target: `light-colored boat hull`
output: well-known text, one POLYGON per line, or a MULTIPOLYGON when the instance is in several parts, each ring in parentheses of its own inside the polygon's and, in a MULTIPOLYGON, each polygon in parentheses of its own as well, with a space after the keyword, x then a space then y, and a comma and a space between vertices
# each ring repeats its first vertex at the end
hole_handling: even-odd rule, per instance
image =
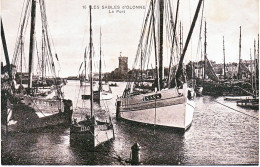
POLYGON ((95 147, 99 146, 101 144, 111 140, 114 139, 114 134, 113 129, 106 130, 102 130, 98 128, 97 127, 94 133, 95 133, 95 147))
POLYGON ((251 99, 254 97, 250 96, 225 96, 224 100, 242 100, 251 99))
POLYGON ((173 127, 177 128, 186 129, 190 126, 192 122, 195 104, 192 98, 188 99, 188 90, 185 86, 183 90, 178 90, 174 88, 151 93, 147 94, 143 94, 124 98, 119 98, 118 101, 120 101, 120 108, 118 105, 119 113, 119 117, 128 120, 148 124, 152 124, 162 126, 173 127), (153 98, 153 96, 162 97, 155 100, 147 100, 147 96, 153 98))
POLYGON ((94 93, 94 98, 93 96, 94 100, 98 101, 96 100, 108 100, 112 99, 113 96, 112 93, 107 92, 109 93, 106 92, 102 92, 104 91, 100 92, 99 97, 97 93, 94 93))

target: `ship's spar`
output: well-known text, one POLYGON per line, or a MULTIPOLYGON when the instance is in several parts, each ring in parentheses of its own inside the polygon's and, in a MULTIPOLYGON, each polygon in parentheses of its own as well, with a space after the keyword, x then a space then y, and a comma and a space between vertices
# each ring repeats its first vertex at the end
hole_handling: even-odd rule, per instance
MULTIPOLYGON (((47 65, 49 65, 51 75, 54 75, 54 83, 57 93, 56 98, 43 98, 38 92, 38 87, 37 82, 34 88, 33 81, 33 73, 34 59, 36 54, 38 57, 38 63, 40 62, 37 47, 37 42, 35 34, 36 32, 35 28, 36 18, 36 0, 27 0, 24 7, 23 13, 23 17, 21 17, 17 40, 13 57, 12 64, 18 67, 21 65, 21 69, 20 73, 22 73, 22 65, 24 65, 25 61, 22 62, 24 51, 23 47, 25 46, 24 43, 26 29, 30 18, 31 18, 30 29, 29 60, 29 77, 28 88, 25 92, 22 83, 22 74, 20 76, 21 81, 20 86, 16 91, 16 93, 10 97, 16 100, 14 101, 10 101, 11 105, 6 107, 13 112, 16 116, 11 126, 12 131, 26 131, 39 128, 43 128, 49 126, 55 126, 61 124, 70 124, 72 113, 72 101, 64 99, 60 87, 57 83, 54 62, 48 35, 47 22, 45 4, 44 0, 39 0, 40 11, 41 15, 42 27, 42 46, 46 47, 46 52, 42 52, 42 58, 46 58, 47 65), (31 8, 29 7, 31 4, 31 8)), ((14 79, 18 80, 19 75, 15 75, 14 79)), ((58 59, 56 53, 56 57, 58 61, 58 59)))
MULTIPOLYGON (((21 18, 19 30, 14 52, 13 57, 12 64, 13 64, 20 68, 20 75, 21 83, 22 85, 23 71, 23 66, 26 67, 25 57, 24 54, 24 50, 25 42, 24 42, 26 31, 27 25, 28 27, 29 18, 31 18, 30 27, 29 59, 28 74, 29 74, 28 83, 28 92, 26 93, 32 94, 34 84, 35 80, 33 80, 33 73, 37 70, 41 70, 41 74, 42 84, 44 86, 43 81, 46 75, 48 69, 48 75, 53 76, 53 80, 55 88, 57 91, 60 98, 63 99, 63 95, 58 85, 55 67, 54 61, 54 57, 56 57, 58 63, 58 57, 57 53, 53 54, 52 49, 53 46, 51 44, 48 30, 48 26, 46 12, 45 4, 44 0, 40 0, 38 4, 40 5, 39 10, 42 27, 42 34, 41 47, 37 47, 36 32, 36 25, 35 27, 36 21, 36 0, 26 0, 25 7, 23 11, 23 17, 21 18), (38 57, 38 66, 35 70, 35 61, 38 57), (38 48, 41 48, 41 52, 39 52, 38 48), (29 7, 31 4, 31 8, 29 7), (28 10, 31 9, 31 11, 28 10)), ((19 68, 16 69, 19 70, 19 68)))
POLYGON ((138 79, 143 78, 137 75, 135 82, 128 82, 122 96, 117 99, 117 117, 136 122, 165 126, 187 129, 190 125, 192 121, 194 109, 193 93, 193 89, 188 87, 183 70, 183 62, 195 25, 203 0, 199 0, 193 20, 181 55, 180 56, 179 63, 176 70, 170 70, 173 77, 167 77, 168 81, 164 80, 163 62, 164 50, 170 50, 171 56, 173 56, 173 47, 167 47, 163 48, 164 41, 170 43, 170 46, 177 46, 176 34, 177 11, 175 18, 175 23, 173 23, 173 18, 170 1, 157 0, 159 1, 151 0, 143 26, 134 64, 133 68, 137 74, 140 70, 135 68, 141 63, 141 72, 147 64, 147 67, 152 56, 154 56, 155 70, 154 68, 155 78, 153 85, 144 85, 143 82, 138 82, 138 79), (142 62, 137 63, 141 58, 142 62))
POLYGON ((178 81, 179 81, 181 80, 179 79, 182 74, 183 77, 183 62, 187 48, 188 48, 189 42, 191 38, 195 25, 196 21, 197 20, 201 5, 203 0, 200 0, 197 6, 197 8, 193 19, 192 24, 190 28, 189 33, 186 40, 182 53, 181 57, 180 58, 178 68, 176 73, 177 83, 178 87, 180 85, 180 81, 179 84, 178 85, 178 81))
MULTIPOLYGON (((93 56, 92 25, 92 14, 91 10, 92 8, 93 7, 89 6, 90 23, 90 27, 89 34, 90 32, 89 45, 89 51, 90 83, 90 117, 89 115, 86 108, 84 108, 84 109, 86 116, 84 119, 78 122, 77 122, 76 118, 70 128, 70 143, 72 144, 88 146, 85 148, 88 150, 94 151, 96 146, 100 145, 113 139, 114 139, 114 131, 110 116, 105 115, 104 111, 102 110, 98 113, 96 110, 95 112, 93 107, 94 105, 93 78, 92 67, 93 69, 93 61, 92 63, 93 56)), ((100 55, 101 53, 101 46, 100 48, 100 55)))

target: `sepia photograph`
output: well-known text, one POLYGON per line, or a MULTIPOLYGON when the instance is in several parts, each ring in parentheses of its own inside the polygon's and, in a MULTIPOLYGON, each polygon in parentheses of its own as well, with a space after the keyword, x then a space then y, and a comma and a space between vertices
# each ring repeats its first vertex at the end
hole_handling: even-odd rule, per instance
POLYGON ((259 0, 107 0, 1 0, 1 154, 1 165, 71 165, 114 165, 112 166, 149 165, 216 166, 259 165, 259 0))

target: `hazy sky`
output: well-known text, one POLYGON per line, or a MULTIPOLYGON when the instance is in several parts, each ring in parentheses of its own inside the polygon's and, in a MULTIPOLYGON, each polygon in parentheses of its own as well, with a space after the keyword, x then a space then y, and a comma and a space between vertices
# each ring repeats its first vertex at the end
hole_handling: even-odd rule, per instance
MULTIPOLYGON (((102 47, 105 63, 104 71, 111 71, 118 67, 118 57, 122 51, 122 56, 127 56, 129 61, 129 68, 131 68, 134 61, 143 21, 146 9, 124 9, 124 13, 110 13, 108 9, 102 9, 102 6, 115 6, 121 9, 130 6, 143 6, 147 7, 149 0, 45 0, 50 34, 54 43, 56 51, 59 57, 60 69, 61 67, 60 76, 78 75, 78 70, 80 65, 83 60, 84 48, 89 44, 89 13, 88 4, 96 5, 100 8, 92 10, 93 36, 93 40, 96 54, 99 52, 99 31, 101 26, 102 32, 102 47), (83 8, 86 4, 86 9, 83 8)), ((207 48, 208 58, 219 63, 223 61, 223 45, 222 40, 225 35, 226 62, 238 62, 239 40, 239 26, 242 26, 242 59, 250 59, 249 53, 251 48, 253 53, 254 39, 257 39, 259 24, 259 0, 205 0, 205 8, 204 12, 207 23, 207 40, 208 46, 207 48)), ((17 36, 18 26, 24 0, 1 0, 1 14, 3 21, 9 54, 11 59, 14 52, 15 43, 17 36)), ((183 21, 184 27, 184 38, 185 40, 197 5, 198 0, 182 0, 180 3, 180 9, 179 18, 183 21)), ((196 53, 198 40, 199 22, 201 16, 201 12, 195 28, 192 40, 185 58, 186 63, 193 57, 197 61, 199 56, 196 53)), ((25 52, 28 56, 29 43, 25 45, 25 52)), ((39 23, 39 19, 40 13, 36 13, 37 23, 39 23)), ((2 47, 1 45, 1 60, 4 61, 2 47)), ((36 30, 36 34, 39 35, 41 31, 36 30)), ((29 25, 26 35, 29 36, 29 25)), ((174 7, 177 0, 173 0, 174 7)), ((168 56, 164 60, 168 62, 168 56)))

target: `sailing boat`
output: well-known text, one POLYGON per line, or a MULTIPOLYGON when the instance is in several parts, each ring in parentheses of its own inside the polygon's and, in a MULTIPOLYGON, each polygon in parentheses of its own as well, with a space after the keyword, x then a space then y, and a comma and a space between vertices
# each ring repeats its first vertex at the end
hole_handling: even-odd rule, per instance
MULTIPOLYGON (((28 7, 30 6, 31 1, 27 0, 26 6, 22 12, 23 17, 22 18, 18 34, 17 41, 13 58, 12 64, 16 66, 15 82, 19 84, 14 86, 18 86, 18 90, 20 93, 24 93, 26 86, 30 85, 27 90, 31 89, 30 90, 30 94, 31 93, 35 96, 46 96, 53 92, 56 89, 53 87, 62 86, 66 81, 56 76, 54 62, 53 58, 54 56, 51 49, 52 46, 50 40, 50 36, 47 23, 47 18, 45 8, 45 3, 43 0, 40 4, 40 11, 37 13, 41 13, 41 23, 42 28, 41 35, 42 39, 39 43, 36 39, 35 26, 36 19, 34 19, 34 23, 31 23, 30 45, 29 62, 29 71, 26 72, 27 68, 26 65, 27 65, 25 56, 24 55, 24 51, 25 41, 24 41, 26 34, 27 23, 29 22, 30 15, 28 7), (38 61, 36 64, 36 59, 38 61)), ((35 11, 31 14, 31 18, 36 18, 36 9, 31 9, 35 11)), ((58 62, 58 57, 55 52, 55 56, 58 62)))
POLYGON ((97 112, 94 113, 93 104, 93 88, 92 67, 92 51, 93 47, 92 38, 92 27, 91 22, 92 24, 91 10, 91 6, 89 6, 90 12, 90 44, 89 42, 90 52, 89 56, 90 64, 90 91, 91 95, 90 100, 91 98, 90 105, 90 115, 87 114, 87 110, 86 108, 84 109, 86 114, 86 116, 84 120, 78 122, 75 119, 70 128, 70 140, 71 144, 76 144, 87 145, 86 149, 92 151, 98 146, 113 139, 114 139, 114 131, 112 122, 111 118, 108 114, 103 111, 97 112))
MULTIPOLYGON (((15 131, 24 131, 33 130, 50 126, 54 126, 62 124, 71 124, 72 108, 72 101, 64 99, 63 94, 59 85, 55 83, 54 88, 56 94, 53 98, 49 98, 39 97, 35 92, 35 88, 32 87, 33 79, 33 64, 35 49, 36 39, 35 35, 36 1, 34 0, 28 0, 25 6, 24 12, 24 16, 22 21, 14 54, 13 60, 14 64, 17 64, 17 57, 23 54, 24 39, 25 29, 24 25, 29 19, 28 15, 31 13, 31 30, 30 34, 29 57, 29 80, 27 89, 24 92, 22 88, 21 91, 15 90, 13 95, 10 99, 7 108, 12 111, 13 119, 18 123, 9 127, 15 131), (31 3, 31 12, 29 12, 29 6, 31 3)), ((53 59, 53 55, 50 47, 46 13, 45 4, 44 0, 40 0, 39 3, 41 12, 42 28, 42 48, 45 52, 41 54, 51 66, 50 70, 55 77, 55 68, 53 59)))
POLYGON ((102 75, 101 77, 102 72, 102 68, 101 53, 102 53, 101 48, 101 28, 100 31, 100 51, 99 68, 99 83, 98 90, 96 91, 94 91, 94 100, 98 102, 100 102, 100 100, 108 100, 112 99, 112 91, 109 85, 108 84, 104 84, 103 86, 102 81, 102 75))
MULTIPOLYGON (((206 39, 206 31, 207 33, 206 24, 206 20, 205 23, 205 29, 204 34, 205 38, 204 45, 204 61, 205 62, 201 61, 197 63, 198 67, 199 65, 200 70, 196 70, 197 74, 195 91, 196 92, 196 96, 202 96, 203 90, 203 81, 205 78, 206 56, 207 52, 206 54, 206 48, 207 44, 206 39), (200 67, 202 67, 203 64, 203 68, 201 68, 200 67)), ((203 55, 201 50, 201 60, 203 60, 203 55)), ((199 32, 200 38, 200 39, 202 38, 201 35, 201 28, 200 30, 200 34, 199 32)), ((202 23, 202 20, 201 21, 202 23)))
POLYGON ((222 95, 222 87, 220 83, 219 83, 220 81, 217 75, 216 74, 214 69, 211 63, 208 58, 207 53, 207 25, 205 20, 205 24, 204 37, 205 38, 204 45, 204 60, 203 75, 203 79, 200 79, 201 84, 200 91, 196 92, 199 95, 203 94, 204 95, 222 95))
MULTIPOLYGON (((148 58, 144 56, 151 54, 145 54, 144 48, 150 48, 149 44, 141 43, 142 41, 149 42, 153 42, 155 55, 155 60, 156 70, 155 68, 156 77, 155 82, 150 89, 135 89, 135 82, 129 82, 126 87, 122 96, 117 98, 117 109, 116 114, 117 118, 121 118, 127 120, 140 123, 177 128, 184 130, 188 129, 192 122, 195 105, 193 98, 195 94, 193 88, 190 88, 187 83, 185 78, 183 66, 183 60, 199 13, 201 5, 203 0, 199 0, 198 4, 186 42, 179 60, 178 67, 176 73, 175 78, 168 77, 168 86, 164 86, 167 84, 163 78, 163 35, 164 31, 163 22, 170 23, 174 31, 168 31, 168 34, 173 33, 171 44, 174 47, 175 29, 177 21, 177 17, 178 5, 177 7, 175 25, 171 24, 173 23, 172 17, 171 7, 170 1, 161 0, 157 1, 151 0, 151 1, 144 24, 138 50, 137 52, 140 53, 142 61, 148 58), (168 20, 164 19, 164 6, 167 11, 171 19, 168 20), (150 38, 144 39, 144 34, 148 34, 150 38), (160 20, 155 20, 155 15, 159 16, 160 20), (157 56, 159 60, 159 68, 157 68, 157 56), (159 39, 154 37, 159 34, 159 39), (155 11, 159 11, 159 13, 155 13, 155 11), (158 26, 154 24, 158 22, 158 26), (144 31, 148 29, 148 33, 144 31), (158 50, 160 54, 156 54, 158 50), (146 25, 150 26, 147 29, 146 25), (155 32, 156 29, 160 32, 155 32)), ((173 48, 171 48, 171 53, 173 53, 173 48)), ((143 62, 141 67, 145 67, 143 62)), ((172 75, 173 73, 169 66, 172 75)), ((139 59, 137 56, 135 60, 139 59)), ((178 0, 177 5, 179 4, 178 0)))
POLYGON ((253 93, 251 97, 248 97, 245 99, 237 101, 237 106, 243 107, 244 108, 259 109, 259 78, 258 73, 259 55, 259 34, 258 37, 258 53, 256 54, 256 45, 254 40, 254 66, 255 70, 254 71, 254 75, 253 72, 251 76, 252 82, 252 87, 253 93), (255 55, 258 55, 258 59, 257 56, 255 55))
POLYGON ((247 67, 246 67, 241 58, 241 27, 240 25, 239 46, 239 60, 237 68, 237 75, 235 80, 230 80, 229 85, 230 85, 228 90, 227 88, 224 93, 225 96, 226 94, 225 100, 238 100, 247 99, 251 96, 254 96, 255 94, 250 92, 252 91, 250 81, 243 76, 246 74, 250 74, 252 78, 252 74, 247 67))
POLYGON ((80 67, 80 70, 83 64, 84 63, 84 70, 83 70, 81 75, 79 75, 80 81, 80 86, 90 86, 90 84, 87 74, 87 52, 85 48, 84 57, 84 62, 83 61, 80 67))
POLYGON ((6 62, 6 66, 3 67, 1 63, 1 131, 5 132, 7 134, 9 130, 8 131, 8 126, 17 123, 17 121, 13 120, 12 115, 12 110, 8 109, 10 108, 10 100, 13 95, 12 73, 12 69, 9 58, 7 46, 5 36, 3 24, 2 19, 1 17, 1 36, 4 53, 6 62))

